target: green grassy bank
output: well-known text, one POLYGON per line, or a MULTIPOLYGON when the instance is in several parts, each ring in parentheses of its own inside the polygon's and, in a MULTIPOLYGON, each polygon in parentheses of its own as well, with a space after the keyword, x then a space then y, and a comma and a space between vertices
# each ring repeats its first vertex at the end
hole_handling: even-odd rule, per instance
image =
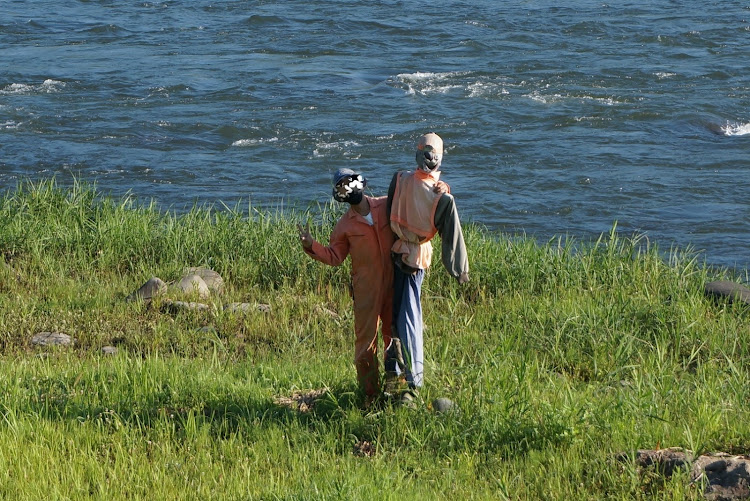
POLYGON ((590 244, 555 240, 546 244, 465 227, 473 280, 461 288, 448 277, 436 257, 423 289, 426 330, 426 384, 419 409, 385 406, 363 411, 356 387, 352 357, 353 320, 347 287, 348 267, 329 268, 302 255, 295 223, 313 218, 316 238, 325 241, 338 215, 327 206, 311 213, 199 208, 178 216, 124 199, 107 198, 86 185, 64 190, 47 182, 21 185, 0 199, 0 499, 21 499, 688 499, 701 497, 700 485, 690 485, 684 472, 668 478, 638 472, 634 464, 617 460, 617 454, 643 448, 679 446, 696 451, 750 452, 749 312, 738 305, 711 301, 702 294, 705 281, 729 277, 728 272, 706 269, 691 254, 664 254, 636 238, 619 237, 615 231, 590 244), (129 302, 125 298, 152 276, 175 281, 187 266, 207 266, 221 273, 227 288, 207 312, 168 313, 158 303, 129 302), (280 404, 278 398, 321 387, 329 391, 307 413, 280 404), (72 347, 35 347, 29 339, 41 331, 62 331, 77 340, 72 347), (228 313, 220 307, 229 301, 271 304, 271 312, 228 313), (442 396, 455 400, 458 412, 441 414, 424 405, 442 396), (119 348, 114 357, 100 352, 107 344, 119 348))

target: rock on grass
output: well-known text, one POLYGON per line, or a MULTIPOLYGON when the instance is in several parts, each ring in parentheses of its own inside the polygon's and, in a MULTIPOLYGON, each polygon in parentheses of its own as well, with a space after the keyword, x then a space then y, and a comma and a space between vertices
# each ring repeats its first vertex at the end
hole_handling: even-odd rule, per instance
POLYGON ((75 342, 69 335, 58 332, 41 332, 32 337, 31 342, 33 345, 42 346, 66 346, 71 345, 75 342))

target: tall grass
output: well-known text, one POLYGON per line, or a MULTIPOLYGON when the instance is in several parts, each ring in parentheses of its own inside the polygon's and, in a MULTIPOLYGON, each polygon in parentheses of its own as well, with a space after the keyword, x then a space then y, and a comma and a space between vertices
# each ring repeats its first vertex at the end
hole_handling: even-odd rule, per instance
POLYGON ((64 190, 48 181, 22 184, 0 201, 0 497, 11 499, 208 499, 377 499, 430 498, 505 499, 700 498, 700 486, 688 484, 685 473, 666 479, 640 474, 633 465, 615 460, 620 452, 677 445, 696 451, 748 452, 749 313, 740 305, 708 300, 701 291, 706 280, 735 277, 729 271, 706 268, 689 252, 664 252, 641 237, 619 235, 616 227, 593 243, 560 237, 545 243, 467 225, 465 233, 471 264, 471 283, 459 287, 435 261, 424 283, 427 372, 418 410, 384 405, 363 411, 352 367, 353 320, 347 288, 349 265, 331 269, 304 256, 296 237, 296 222, 313 219, 315 236, 325 242, 340 210, 330 205, 311 212, 199 207, 180 215, 128 198, 112 199, 83 184, 64 190), (124 298, 152 276, 174 281, 188 266, 208 266, 222 273, 227 289, 208 312, 167 313, 155 303, 128 302, 124 298), (308 413, 277 404, 277 397, 320 387, 329 391, 308 413), (30 336, 48 330, 64 331, 77 339, 73 348, 33 348, 30 336), (268 303, 272 312, 227 313, 220 304, 237 301, 268 303), (429 402, 440 395, 456 401, 457 413, 439 414, 429 402), (120 349, 114 357, 101 354, 100 347, 112 344, 120 349))

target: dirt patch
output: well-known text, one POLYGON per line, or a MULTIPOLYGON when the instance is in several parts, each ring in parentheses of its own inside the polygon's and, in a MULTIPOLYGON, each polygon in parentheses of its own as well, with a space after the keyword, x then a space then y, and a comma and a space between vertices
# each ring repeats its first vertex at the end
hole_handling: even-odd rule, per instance
POLYGON ((353 455, 361 457, 373 457, 376 453, 376 447, 371 441, 361 440, 354 444, 353 451, 353 455))
POLYGON ((274 397, 274 402, 278 405, 283 406, 302 413, 310 412, 313 408, 317 400, 323 396, 328 391, 325 389, 316 389, 312 390, 300 390, 296 391, 290 396, 278 396, 274 397))

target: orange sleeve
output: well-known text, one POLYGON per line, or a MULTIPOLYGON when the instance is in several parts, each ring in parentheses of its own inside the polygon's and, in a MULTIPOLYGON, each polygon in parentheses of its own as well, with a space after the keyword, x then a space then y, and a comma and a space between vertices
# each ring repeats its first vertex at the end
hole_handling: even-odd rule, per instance
POLYGON ((312 258, 325 264, 332 266, 338 266, 345 260, 349 253, 349 242, 344 231, 341 229, 338 223, 332 233, 330 238, 330 242, 329 246, 325 246, 314 240, 312 248, 303 250, 312 258))

